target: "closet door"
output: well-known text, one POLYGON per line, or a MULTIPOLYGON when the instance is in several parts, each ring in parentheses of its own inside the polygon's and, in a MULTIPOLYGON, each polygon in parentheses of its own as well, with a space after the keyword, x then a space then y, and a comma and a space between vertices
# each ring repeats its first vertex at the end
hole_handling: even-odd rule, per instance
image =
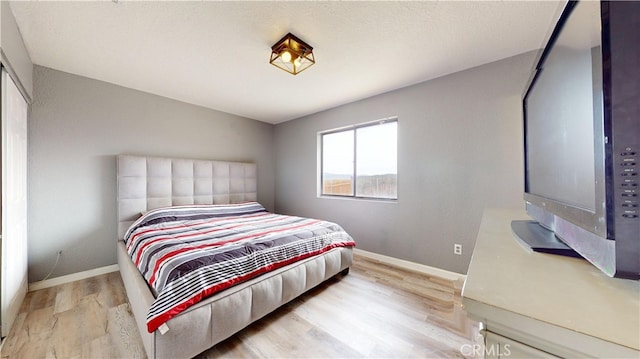
POLYGON ((0 142, 2 170, 1 180, 2 184, 1 201, 1 239, 2 243, 1 268, 1 325, 2 337, 6 336, 17 315, 27 290, 27 150, 27 128, 28 106, 25 100, 11 78, 3 67, 1 77, 1 133, 0 142))

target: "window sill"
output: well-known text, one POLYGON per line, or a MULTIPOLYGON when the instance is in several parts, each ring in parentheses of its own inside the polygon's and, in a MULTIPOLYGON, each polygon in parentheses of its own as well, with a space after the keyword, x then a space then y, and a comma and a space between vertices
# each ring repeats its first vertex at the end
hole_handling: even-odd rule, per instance
POLYGON ((372 202, 385 203, 394 204, 398 203, 399 199, 386 199, 382 198, 362 197, 341 196, 323 195, 318 195, 317 197, 318 199, 339 200, 353 201, 362 202, 372 202))

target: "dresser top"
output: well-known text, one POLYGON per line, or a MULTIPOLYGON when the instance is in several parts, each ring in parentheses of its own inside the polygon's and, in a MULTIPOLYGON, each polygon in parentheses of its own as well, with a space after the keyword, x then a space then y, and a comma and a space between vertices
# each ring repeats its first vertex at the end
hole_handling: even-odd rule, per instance
POLYGON ((522 247, 514 237, 510 225, 512 220, 530 219, 523 211, 499 209, 487 209, 484 213, 464 287, 463 298, 515 313, 560 327, 575 331, 621 345, 640 350, 640 281, 610 278, 585 260, 529 251, 522 247))

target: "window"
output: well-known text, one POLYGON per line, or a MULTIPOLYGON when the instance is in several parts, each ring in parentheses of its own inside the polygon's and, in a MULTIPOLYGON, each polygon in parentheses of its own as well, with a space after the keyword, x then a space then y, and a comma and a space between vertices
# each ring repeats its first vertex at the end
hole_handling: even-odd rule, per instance
POLYGON ((321 133, 321 194, 325 196, 338 196, 364 198, 397 199, 397 118, 391 118, 338 130, 321 133))

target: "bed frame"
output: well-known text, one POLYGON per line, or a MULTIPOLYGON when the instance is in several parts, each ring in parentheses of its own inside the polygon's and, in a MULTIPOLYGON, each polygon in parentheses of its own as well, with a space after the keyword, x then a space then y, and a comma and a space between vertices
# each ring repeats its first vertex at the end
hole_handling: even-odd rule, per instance
POLYGON ((150 334, 146 329, 146 314, 155 297, 127 254, 122 239, 126 230, 142 213, 155 208, 174 205, 234 203, 257 200, 256 164, 247 163, 181 159, 120 155, 117 162, 117 177, 118 239, 117 248, 119 268, 145 350, 149 358, 191 358, 229 337, 279 307, 340 272, 347 273, 353 259, 352 247, 339 247, 317 256, 281 268, 215 294, 168 321, 164 326, 150 334))

